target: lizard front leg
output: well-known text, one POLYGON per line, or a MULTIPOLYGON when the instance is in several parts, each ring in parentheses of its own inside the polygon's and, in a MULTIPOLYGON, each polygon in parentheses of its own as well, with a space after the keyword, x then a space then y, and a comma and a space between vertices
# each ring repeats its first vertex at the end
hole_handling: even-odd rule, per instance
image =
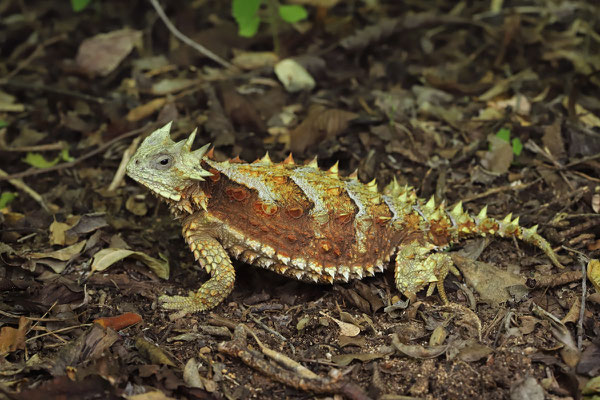
POLYGON ((198 226, 199 224, 191 219, 184 223, 183 234, 195 257, 211 276, 196 292, 190 292, 188 296, 160 296, 159 300, 166 309, 182 311, 190 313, 207 310, 215 307, 223 301, 231 292, 234 286, 235 276, 235 270, 228 255, 222 246, 213 235, 214 230, 198 226))
POLYGON ((429 297, 437 286, 439 295, 443 303, 449 303, 443 286, 444 280, 449 272, 459 276, 459 272, 454 265, 450 255, 443 253, 433 253, 427 248, 414 242, 402 247, 396 255, 395 270, 395 282, 398 290, 412 301, 415 297, 417 292, 429 285, 427 294, 429 297))

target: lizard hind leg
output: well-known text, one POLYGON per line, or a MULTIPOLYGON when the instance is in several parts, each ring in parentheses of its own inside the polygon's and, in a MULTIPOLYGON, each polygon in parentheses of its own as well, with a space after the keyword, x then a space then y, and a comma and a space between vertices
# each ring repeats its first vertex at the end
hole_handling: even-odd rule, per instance
POLYGON ((414 300, 416 293, 428 286, 427 296, 431 295, 436 287, 443 303, 449 303, 444 288, 444 280, 450 271, 457 276, 460 274, 454 265, 450 255, 443 253, 431 253, 429 248, 421 246, 416 241, 406 246, 404 246, 396 253, 395 268, 395 282, 398 290, 410 299, 414 300))
POLYGON ((172 310, 183 311, 189 313, 207 310, 215 307, 219 304, 230 294, 233 289, 235 278, 235 270, 228 255, 220 243, 214 238, 203 232, 193 232, 184 230, 184 234, 195 257, 212 277, 200 287, 197 292, 190 292, 188 296, 171 296, 163 295, 158 298, 161 303, 163 308, 172 310))

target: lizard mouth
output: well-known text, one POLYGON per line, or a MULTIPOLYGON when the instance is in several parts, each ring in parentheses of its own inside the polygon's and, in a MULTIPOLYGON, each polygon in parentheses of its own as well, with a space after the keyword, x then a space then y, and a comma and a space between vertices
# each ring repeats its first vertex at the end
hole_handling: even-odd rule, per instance
POLYGON ((171 188, 166 187, 165 185, 160 182, 145 178, 135 174, 128 174, 132 179, 146 187, 158 195, 166 199, 172 200, 177 202, 181 199, 181 195, 176 191, 171 188))

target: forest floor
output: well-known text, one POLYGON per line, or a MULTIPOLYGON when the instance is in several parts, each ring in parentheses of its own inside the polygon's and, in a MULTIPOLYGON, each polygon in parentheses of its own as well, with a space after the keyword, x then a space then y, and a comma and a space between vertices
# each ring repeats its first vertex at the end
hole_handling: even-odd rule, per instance
POLYGON ((161 1, 173 26, 226 61, 214 61, 175 37, 149 1, 94 0, 82 11, 74 12, 69 1, 37 2, 0 0, 0 399, 99 398, 164 399, 252 398, 457 399, 578 399, 584 393, 599 395, 600 355, 600 266, 589 260, 600 257, 600 4, 587 1, 314 1, 321 6, 307 5, 308 19, 292 24, 274 19, 268 9, 261 10, 259 32, 251 38, 239 37, 229 1, 161 1), (537 224, 567 268, 558 270, 536 247, 491 237, 467 239, 449 250, 462 275, 445 280, 450 305, 422 291, 409 305, 394 286, 393 267, 368 279, 329 286, 298 282, 237 261, 234 293, 212 311, 183 316, 161 309, 157 296, 192 291, 209 277, 195 262, 166 206, 124 174, 123 165, 143 137, 173 119, 172 139, 181 140, 198 126, 197 147, 212 142, 218 161, 237 156, 251 162, 268 152, 273 161, 282 161, 291 151, 299 164, 317 157, 321 169, 338 162, 342 176, 357 170, 362 183, 376 178, 381 188, 393 179, 416 188, 418 195, 451 206, 459 202, 475 216, 486 205, 489 215, 501 219, 510 212, 526 228, 537 224), (282 73, 301 89, 291 93, 274 72, 275 63, 293 58, 292 71, 282 73))

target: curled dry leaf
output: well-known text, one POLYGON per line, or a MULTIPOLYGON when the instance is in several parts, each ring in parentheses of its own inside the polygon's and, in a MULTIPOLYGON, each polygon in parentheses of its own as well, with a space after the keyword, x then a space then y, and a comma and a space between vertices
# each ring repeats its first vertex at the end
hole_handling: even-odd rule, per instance
POLYGON ((169 264, 167 260, 159 260, 140 252, 130 250, 115 248, 108 248, 99 251, 95 254, 92 263, 91 272, 100 271, 104 271, 115 263, 127 257, 132 257, 141 261, 147 265, 157 276, 163 279, 168 279, 169 273, 169 264))

